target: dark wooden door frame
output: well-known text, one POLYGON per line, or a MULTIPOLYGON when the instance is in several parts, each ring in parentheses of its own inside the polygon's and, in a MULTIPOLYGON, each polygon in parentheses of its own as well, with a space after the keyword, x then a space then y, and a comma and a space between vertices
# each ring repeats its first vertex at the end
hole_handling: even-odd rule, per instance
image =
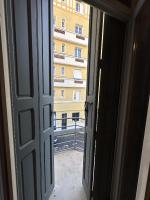
POLYGON ((122 21, 126 21, 130 20, 130 18, 132 15, 132 11, 131 7, 128 7, 124 4, 118 1, 110 0, 82 0, 85 2, 100 9, 110 15, 122 21))
MULTIPOLYGON (((107 12, 108 13, 112 16, 113 16, 123 21, 126 21, 128 24, 128 22, 130 18, 131 13, 131 9, 128 8, 122 4, 118 2, 110 1, 105 0, 107 1, 102 0, 104 1, 92 1, 88 0, 90 1, 85 1, 88 2, 90 4, 91 4, 97 7, 102 9, 102 10, 107 12)), ((7 1, 6 2, 6 12, 10 5, 9 5, 7 1)), ((9 25, 10 24, 7 24, 7 29, 9 25)), ((7 18, 9 16, 6 16, 6 20, 7 18)), ((10 51, 10 55, 11 57, 11 53, 10 51)), ((9 47, 9 44, 8 45, 9 47)))
MULTIPOLYGON (((118 1, 115 5, 112 1, 92 1, 84 0, 85 2, 97 7, 98 8, 105 12, 109 15, 126 23, 126 35, 124 49, 123 67, 124 71, 122 74, 121 89, 122 93, 121 94, 119 109, 119 116, 120 120, 118 122, 118 128, 120 123, 120 128, 125 126, 127 122, 126 119, 126 114, 127 114, 126 110, 128 110, 127 99, 128 101, 128 92, 130 89, 130 82, 131 76, 130 78, 131 68, 131 58, 132 54, 133 38, 134 25, 134 21, 132 17, 132 9, 127 7, 122 4, 121 5, 118 1)), ((116 200, 118 196, 118 187, 120 179, 120 175, 119 171, 121 167, 122 161, 122 156, 123 152, 119 150, 123 148, 123 140, 121 139, 125 139, 124 134, 125 134, 124 129, 118 130, 120 129, 117 129, 116 147, 115 154, 115 160, 113 170, 112 188, 111 191, 112 192, 111 196, 113 200, 116 200)))
MULTIPOLYGON (((123 21, 126 21, 127 25, 127 38, 128 44, 126 45, 125 52, 125 56, 124 61, 125 69, 123 81, 124 84, 122 84, 123 92, 122 97, 127 97, 124 99, 128 100, 128 104, 123 101, 121 102, 120 113, 123 117, 119 123, 123 125, 122 127, 124 127, 126 126, 126 122, 127 122, 125 117, 127 113, 128 107, 130 102, 128 98, 128 93, 130 86, 130 79, 131 67, 130 69, 132 51, 133 41, 134 20, 134 17, 131 17, 140 9, 137 9, 141 2, 145 2, 144 1, 140 1, 140 3, 138 3, 134 12, 132 14, 132 10, 129 8, 118 2, 115 2, 115 4, 113 0, 110 1, 106 0, 97 1, 95 0, 94 1, 90 0, 84 0, 84 1, 97 7, 101 9, 111 15, 123 21)), ((118 141, 122 140, 121 141, 121 143, 119 146, 116 150, 116 160, 119 161, 119 165, 114 166, 114 172, 116 168, 119 168, 120 169, 122 163, 122 159, 121 158, 123 153, 122 150, 119 154, 119 148, 123 149, 122 148, 123 146, 124 132, 123 128, 122 128, 119 136, 118 137, 118 141)), ((114 184, 112 185, 113 191, 117 191, 116 188, 117 186, 118 188, 119 180, 119 173, 115 174, 114 175, 114 184)), ((117 199, 117 196, 114 196, 114 199, 117 199)), ((10 5, 7 5, 6 3, 6 7, 10 5)), ((6 18, 7 19, 8 15, 6 18)))
MULTIPOLYGON (((127 159, 128 149, 128 144, 129 140, 128 135, 128 130, 129 124, 131 120, 130 117, 130 113, 131 107, 133 103, 132 101, 133 95, 133 91, 134 84, 133 86, 134 79, 136 75, 134 69, 134 65, 132 64, 133 60, 133 51, 134 47, 135 21, 137 16, 146 0, 139 0, 133 9, 131 18, 129 22, 127 37, 127 55, 126 55, 128 59, 125 59, 126 67, 126 71, 123 78, 123 82, 127 84, 122 85, 122 91, 123 91, 121 99, 120 113, 120 117, 118 123, 118 137, 116 143, 116 155, 114 167, 113 181, 112 188, 112 199, 117 200, 123 199, 122 192, 121 187, 124 188, 123 187, 129 183, 125 182, 124 181, 123 175, 125 167, 124 169, 125 164, 129 161, 130 163, 130 157, 128 161, 127 159), (121 183, 123 184, 120 188, 121 183), (127 156, 126 158, 124 157, 127 156)), ((133 196, 130 195, 131 199, 134 197, 135 198, 138 179, 140 166, 141 156, 142 151, 139 151, 140 147, 142 150, 142 139, 141 142, 141 146, 136 150, 134 149, 135 153, 137 150, 137 166, 131 169, 136 171, 136 173, 134 181, 133 180, 131 191, 132 189, 133 196)), ((143 120, 143 124, 146 120, 144 117, 143 120)), ((148 100, 145 106, 146 108, 148 104, 148 100)), ((143 139, 144 137, 144 127, 143 129, 143 139)), ((147 100, 148 98, 148 90, 147 92, 147 100)), ((137 139, 135 134, 135 140, 137 139)), ((128 176, 128 174, 125 175, 128 176)))

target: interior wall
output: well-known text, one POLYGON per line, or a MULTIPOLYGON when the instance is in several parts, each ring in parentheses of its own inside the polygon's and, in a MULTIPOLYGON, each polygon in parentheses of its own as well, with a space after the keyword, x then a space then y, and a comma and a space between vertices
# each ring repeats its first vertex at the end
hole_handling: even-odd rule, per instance
POLYGON ((118 1, 124 4, 129 7, 131 7, 131 4, 132 0, 120 0, 118 1))
POLYGON ((145 132, 144 140, 143 145, 142 155, 141 159, 141 163, 139 175, 137 191, 136 196, 136 200, 144 200, 145 196, 145 193, 147 184, 147 180, 149 171, 150 161, 150 100, 149 103, 147 116, 145 132))
POLYGON ((10 86, 9 74, 8 57, 7 47, 6 28, 5 13, 4 4, 4 0, 1 0, 0 3, 0 27, 2 42, 2 47, 3 61, 3 65, 4 69, 0 71, 4 73, 2 74, 4 79, 4 85, 5 95, 3 92, 3 97, 5 100, 6 105, 6 109, 7 109, 5 114, 6 114, 8 125, 8 135, 9 141, 7 141, 9 145, 8 149, 9 149, 10 158, 11 166, 12 184, 13 195, 12 199, 17 200, 17 195, 16 176, 15 164, 14 145, 13 135, 12 120, 12 116, 11 105, 10 86))
MULTIPOLYGON (((6 161, 5 158, 6 154, 4 146, 4 137, 3 120, 2 105, 1 88, 1 83, 0 85, 0 198, 1 200, 8 199, 8 195, 6 191, 6 189, 8 185, 7 178, 8 178, 7 175, 6 161)), ((1 53, 0 51, 0 68, 1 66, 1 53)))

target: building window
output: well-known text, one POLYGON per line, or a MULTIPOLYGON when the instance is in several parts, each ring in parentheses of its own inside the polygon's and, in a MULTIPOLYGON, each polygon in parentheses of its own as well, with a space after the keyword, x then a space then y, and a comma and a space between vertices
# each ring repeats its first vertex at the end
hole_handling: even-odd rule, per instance
POLYGON ((61 48, 61 52, 64 53, 65 51, 65 44, 62 44, 61 48))
POLYGON ((56 51, 56 46, 54 41, 53 44, 53 51, 56 51))
POLYGON ((53 19, 53 25, 55 28, 56 24, 56 16, 54 16, 53 19))
POLYGON ((77 79, 82 79, 82 72, 79 70, 74 70, 73 75, 74 73, 74 78, 77 79))
POLYGON ((65 29, 65 19, 62 19, 61 27, 64 29, 65 29))
POLYGON ((64 76, 65 74, 65 70, 63 66, 61 69, 61 75, 64 76))
POLYGON ((80 13, 81 9, 80 4, 80 2, 76 2, 76 12, 80 13))
POLYGON ((80 58, 81 58, 81 55, 82 49, 77 47, 75 49, 75 57, 80 58))
POLYGON ((78 91, 74 91, 73 94, 73 100, 76 101, 80 101, 80 92, 78 91))
POLYGON ((53 119, 54 125, 53 123, 54 129, 55 131, 57 127, 56 126, 56 113, 55 111, 53 115, 53 119))
POLYGON ((78 34, 82 35, 83 33, 83 26, 82 25, 78 25, 78 23, 75 27, 75 33, 78 34))
POLYGON ((55 67, 53 67, 53 76, 55 76, 56 70, 55 72, 55 67))
POLYGON ((61 97, 64 98, 64 90, 61 90, 61 97))
POLYGON ((80 113, 78 112, 74 113, 72 113, 72 120, 75 121, 79 121, 80 115, 80 113))
POLYGON ((63 113, 62 116, 62 129, 66 129, 67 127, 67 113, 63 113))

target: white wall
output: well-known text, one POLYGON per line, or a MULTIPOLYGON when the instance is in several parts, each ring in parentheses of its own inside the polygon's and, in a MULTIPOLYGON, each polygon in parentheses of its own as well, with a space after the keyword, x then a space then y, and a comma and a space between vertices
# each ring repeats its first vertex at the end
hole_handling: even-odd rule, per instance
POLYGON ((139 176, 138 185, 137 187, 136 200, 144 200, 145 196, 147 182, 149 166, 150 164, 150 100, 149 103, 147 117, 146 123, 145 134, 143 143, 143 147, 141 161, 139 176))

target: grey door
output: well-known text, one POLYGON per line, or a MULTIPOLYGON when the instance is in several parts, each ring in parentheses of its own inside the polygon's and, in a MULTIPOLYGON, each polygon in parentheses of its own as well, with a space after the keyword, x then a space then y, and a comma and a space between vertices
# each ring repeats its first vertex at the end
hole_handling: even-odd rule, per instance
MULTIPOLYGON (((51 193, 54 187, 54 162, 53 139, 53 133, 54 129, 53 124, 53 103, 54 105, 53 98, 53 62, 53 46, 52 48, 53 40, 53 21, 52 23, 53 17, 53 1, 47 0, 42 0, 41 3, 41 14, 40 12, 40 6, 39 8, 39 12, 41 15, 42 21, 41 20, 41 25, 39 25, 39 29, 41 26, 41 34, 39 38, 39 45, 40 43, 39 50, 39 60, 39 82, 40 90, 39 94, 40 98, 40 128, 41 146, 41 150, 42 184, 42 200, 46 200, 49 199, 51 193)), ((39 21, 40 23, 40 18, 39 21)), ((40 34, 40 29, 39 32, 40 34)))
POLYGON ((6 0, 7 16, 8 39, 9 53, 10 75, 11 78, 12 98, 13 124, 15 146, 17 182, 18 196, 18 200, 41 200, 41 188, 40 184, 41 180, 40 171, 40 142, 39 109, 38 72, 38 47, 37 20, 38 14, 37 10, 38 2, 35 0, 30 1, 26 0, 6 0))
POLYGON ((105 15, 104 25, 103 46, 101 68, 100 88, 98 112, 97 127, 96 147, 95 154, 95 160, 93 196, 93 200, 106 199, 112 199, 111 195, 112 175, 114 164, 115 152, 115 148, 117 135, 118 117, 120 100, 122 75, 124 71, 123 68, 123 57, 125 37, 126 24, 106 14, 105 15))
POLYGON ((52 2, 48 0, 6 0, 8 38, 10 71, 12 94, 13 125, 16 154, 16 163, 18 198, 20 200, 48 200, 54 185, 53 158, 53 127, 52 123, 53 99, 52 72, 51 74, 52 62, 52 53, 50 45, 52 42, 51 26, 52 14, 52 2))
POLYGON ((91 8, 90 19, 90 26, 89 30, 92 30, 90 31, 89 40, 89 56, 87 74, 88 74, 87 79, 87 94, 85 106, 85 115, 86 119, 85 128, 85 146, 84 151, 83 172, 83 182, 84 188, 87 196, 87 200, 91 198, 92 185, 92 181, 94 157, 94 143, 96 123, 96 113, 98 85, 99 64, 100 54, 100 48, 102 21, 101 11, 95 8, 91 8))

